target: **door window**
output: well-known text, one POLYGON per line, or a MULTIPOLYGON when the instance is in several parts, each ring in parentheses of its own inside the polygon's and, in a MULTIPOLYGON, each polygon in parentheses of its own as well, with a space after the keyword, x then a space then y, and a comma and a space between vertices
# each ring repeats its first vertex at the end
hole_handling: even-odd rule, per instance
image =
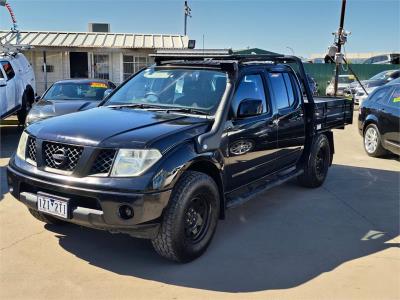
POLYGON ((247 75, 243 77, 237 89, 232 102, 232 108, 233 112, 237 112, 240 102, 246 99, 251 99, 262 100, 263 104, 263 113, 267 112, 267 109, 265 91, 263 81, 261 75, 257 74, 252 75, 247 75))
POLYGON ((370 96, 370 100, 373 102, 380 103, 385 103, 387 98, 385 97, 387 93, 389 88, 385 87, 387 88, 383 88, 377 91, 370 96))
POLYGON ((396 87, 390 98, 389 105, 389 106, 399 108, 400 106, 400 87, 396 87))
POLYGON ((6 61, 2 61, 1 63, 2 65, 8 80, 12 79, 13 77, 14 79, 15 73, 10 63, 11 62, 6 61))
POLYGON ((3 72, 1 66, 0 67, 0 79, 4 79, 4 77, 3 72))
POLYGON ((272 88, 277 106, 278 109, 283 109, 291 107, 295 104, 297 98, 294 92, 294 90, 290 76, 288 73, 270 73, 269 76, 271 83, 272 88))

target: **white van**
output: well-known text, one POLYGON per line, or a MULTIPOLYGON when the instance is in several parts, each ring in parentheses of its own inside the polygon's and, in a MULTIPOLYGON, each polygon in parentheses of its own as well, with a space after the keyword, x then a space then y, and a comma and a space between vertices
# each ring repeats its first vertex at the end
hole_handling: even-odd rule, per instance
POLYGON ((34 101, 35 93, 35 78, 33 69, 26 57, 21 53, 8 53, 4 54, 0 54, 0 110, 1 120, 15 113, 17 113, 19 123, 24 124, 26 116, 34 101))

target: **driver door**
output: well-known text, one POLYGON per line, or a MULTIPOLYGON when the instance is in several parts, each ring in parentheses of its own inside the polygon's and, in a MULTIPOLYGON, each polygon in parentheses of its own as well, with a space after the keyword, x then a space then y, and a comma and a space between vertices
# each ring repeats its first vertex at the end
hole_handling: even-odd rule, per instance
POLYGON ((277 127, 274 122, 274 114, 266 84, 264 72, 245 74, 241 79, 233 98, 231 109, 231 116, 227 122, 226 127, 226 137, 225 154, 227 181, 227 191, 231 191, 239 187, 249 183, 274 172, 274 160, 276 156, 277 146, 277 127), (251 99, 262 100, 263 104, 263 112, 259 115, 243 118, 235 118, 240 102, 245 99, 251 99))

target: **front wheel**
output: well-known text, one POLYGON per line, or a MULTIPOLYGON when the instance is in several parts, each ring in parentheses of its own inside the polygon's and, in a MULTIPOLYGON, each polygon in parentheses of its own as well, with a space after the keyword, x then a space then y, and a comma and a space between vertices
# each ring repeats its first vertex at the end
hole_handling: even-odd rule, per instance
POLYGON ((205 252, 213 237, 218 221, 220 200, 218 188, 214 180, 209 176, 203 173, 193 171, 189 171, 183 174, 172 193, 170 201, 164 213, 160 229, 157 236, 152 241, 153 247, 162 256, 168 259, 179 262, 188 262, 193 260, 200 256, 205 252))
POLYGON ((29 99, 27 90, 26 90, 23 95, 22 98, 21 108, 17 113, 17 115, 18 121, 20 125, 24 125, 25 123, 26 118, 32 106, 32 104, 31 99, 29 99))
POLYGON ((325 180, 328 172, 329 164, 330 166, 331 154, 330 147, 328 139, 325 135, 321 134, 316 138, 311 150, 310 156, 304 169, 304 173, 298 176, 298 181, 301 185, 306 187, 315 188, 321 186, 325 180))

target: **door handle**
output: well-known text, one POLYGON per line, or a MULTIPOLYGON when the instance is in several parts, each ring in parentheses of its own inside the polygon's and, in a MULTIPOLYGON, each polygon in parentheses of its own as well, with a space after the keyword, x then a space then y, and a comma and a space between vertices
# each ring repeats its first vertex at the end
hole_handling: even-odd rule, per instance
POLYGON ((271 120, 269 123, 269 125, 276 126, 280 125, 279 124, 280 119, 278 117, 277 119, 271 120))

